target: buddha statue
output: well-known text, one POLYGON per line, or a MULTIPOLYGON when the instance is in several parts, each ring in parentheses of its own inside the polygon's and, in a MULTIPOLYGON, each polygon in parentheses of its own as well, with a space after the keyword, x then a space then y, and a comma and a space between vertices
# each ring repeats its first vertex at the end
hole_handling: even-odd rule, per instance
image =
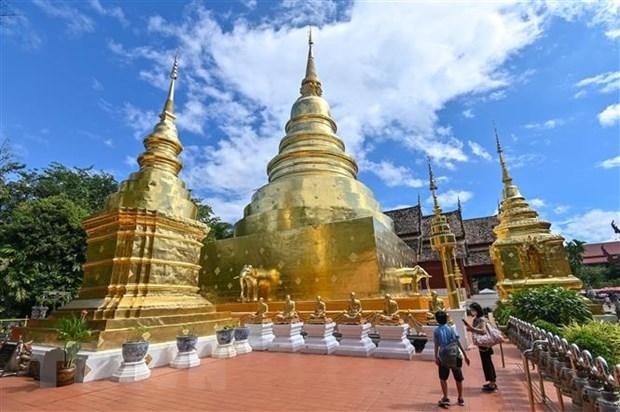
POLYGON ((340 322, 344 324, 362 324, 367 321, 362 317, 362 310, 361 301, 356 298, 355 292, 351 292, 350 297, 349 305, 347 310, 343 312, 339 318, 340 322))
POLYGON ((299 317, 296 311, 295 306, 295 301, 291 300, 290 295, 287 294, 285 299, 283 311, 276 315, 275 319, 276 323, 281 324, 295 323, 299 321, 299 317))
POLYGON ((314 312, 310 316, 307 323, 316 324, 320 324, 331 323, 332 319, 327 317, 326 312, 326 303, 322 300, 321 296, 317 296, 315 306, 314 312))
POLYGON ((265 304, 264 298, 260 297, 257 303, 257 310, 254 314, 250 316, 247 323, 254 324, 258 324, 267 323, 271 322, 271 319, 267 318, 266 315, 268 311, 268 306, 266 302, 265 304))
POLYGON ((435 313, 439 311, 445 311, 444 301, 438 297, 438 293, 435 291, 431 291, 431 299, 428 305, 427 320, 427 324, 436 325, 437 323, 435 319, 435 313))
POLYGON ((383 313, 379 315, 379 325, 399 325, 403 323, 403 321, 398 314, 399 310, 398 303, 392 298, 390 294, 384 294, 384 306, 383 313))

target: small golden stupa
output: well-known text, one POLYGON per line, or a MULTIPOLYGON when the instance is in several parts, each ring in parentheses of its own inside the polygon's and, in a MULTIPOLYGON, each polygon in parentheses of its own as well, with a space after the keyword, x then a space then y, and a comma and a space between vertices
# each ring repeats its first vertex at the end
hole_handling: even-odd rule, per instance
POLYGON ((497 288, 501 298, 506 299, 513 290, 526 287, 538 287, 546 285, 551 285, 577 289, 582 287, 581 281, 572 275, 563 244, 564 240, 562 236, 550 232, 551 223, 539 219, 537 212, 530 207, 509 174, 498 135, 496 130, 497 149, 502 170, 503 194, 499 215, 499 224, 494 229, 497 238, 490 248, 490 252, 494 265, 497 278, 497 288))
POLYGON ((416 254, 394 233, 392 220, 382 212, 379 204, 369 189, 357 179, 358 168, 354 159, 346 153, 344 144, 336 133, 337 127, 331 116, 329 105, 322 96, 322 85, 317 74, 313 53, 313 41, 310 33, 306 72, 301 84, 301 95, 293 105, 290 118, 285 127, 286 134, 280 143, 279 152, 267 165, 268 184, 257 190, 245 208, 243 218, 235 224, 235 237, 206 244, 203 255, 201 283, 218 302, 233 302, 244 299, 238 278, 245 265, 251 265, 252 278, 258 281, 259 295, 265 299, 282 301, 287 294, 301 301, 313 301, 318 294, 328 299, 346 299, 353 289, 361 297, 379 297, 383 291, 400 292, 400 282, 388 269, 415 266, 416 254))
MULTIPOLYGON (((89 327, 95 330, 94 341, 85 345, 85 349, 98 350, 117 348, 132 334, 132 328, 138 324, 148 327, 152 342, 173 341, 183 327, 198 335, 213 335, 216 322, 230 320, 229 315, 216 313, 213 305, 198 293, 199 258, 203 239, 208 235, 209 227, 195 220, 197 208, 183 182, 178 176, 182 166, 178 156, 183 149, 177 133, 173 103, 178 64, 175 57, 168 95, 158 123, 153 130, 144 140, 145 152, 138 157, 140 169, 121 184, 119 190, 108 198, 103 212, 87 218, 84 223, 87 234, 87 260, 84 266, 84 280, 77 299, 64 306, 56 313, 56 317, 87 310, 89 327)), ((52 342, 56 337, 51 321, 32 321, 28 334, 38 342, 52 342)))

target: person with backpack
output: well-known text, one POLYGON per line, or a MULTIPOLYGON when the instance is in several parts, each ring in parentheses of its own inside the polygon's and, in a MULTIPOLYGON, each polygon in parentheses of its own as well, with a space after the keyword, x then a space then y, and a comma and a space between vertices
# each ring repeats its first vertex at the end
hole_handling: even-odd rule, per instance
POLYGON ((488 322, 484 315, 483 309, 480 304, 474 302, 469 305, 470 315, 474 317, 472 326, 464 320, 465 325, 467 330, 472 333, 472 339, 475 345, 478 347, 484 374, 487 383, 482 386, 482 390, 486 392, 495 392, 498 388, 496 382, 496 374, 492 358, 493 350, 492 346, 501 342, 501 333, 496 331, 488 322))
POLYGON ((466 364, 469 365, 470 361, 462 347, 458 336, 452 327, 447 325, 448 315, 443 311, 439 311, 435 313, 435 319, 439 325, 434 332, 434 349, 435 361, 438 366, 439 377, 443 396, 438 403, 438 406, 446 408, 450 405, 450 401, 448 397, 448 388, 447 381, 451 370, 457 387, 458 395, 457 404, 464 407, 463 390, 463 381, 462 364, 464 359, 466 364))

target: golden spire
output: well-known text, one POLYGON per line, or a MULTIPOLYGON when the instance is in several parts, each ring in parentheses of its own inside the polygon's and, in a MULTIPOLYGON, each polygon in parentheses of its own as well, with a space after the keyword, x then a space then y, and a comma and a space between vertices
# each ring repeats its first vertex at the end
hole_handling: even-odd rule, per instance
POLYGON ((313 95, 317 96, 321 96, 322 92, 321 83, 317 75, 316 69, 314 61, 313 50, 312 30, 310 26, 308 33, 308 46, 309 44, 305 78, 302 81, 300 92, 303 96, 313 95))
POLYGON ((433 174, 430 157, 428 157, 429 181, 430 184, 429 187, 432 193, 432 194, 434 205, 433 211, 435 215, 440 215, 442 211, 438 203, 437 194, 436 192, 438 188, 435 181, 433 174))
POLYGON ((512 179, 510 175, 509 174, 503 154, 503 150, 500 142, 498 133, 496 128, 494 127, 496 139, 497 149, 502 170, 503 183, 507 186, 511 184, 512 183, 512 179))
POLYGON ((169 117, 173 121, 176 117, 174 114, 174 96, 175 86, 176 80, 178 76, 178 52, 174 58, 174 62, 170 74, 170 79, 171 79, 168 93, 166 101, 160 117, 162 121, 169 117))

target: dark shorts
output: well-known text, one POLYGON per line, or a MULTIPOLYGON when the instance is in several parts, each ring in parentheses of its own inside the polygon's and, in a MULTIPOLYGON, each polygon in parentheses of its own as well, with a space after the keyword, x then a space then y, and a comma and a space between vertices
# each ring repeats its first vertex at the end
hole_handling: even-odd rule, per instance
POLYGON ((464 380, 464 377, 462 371, 462 359, 458 358, 457 361, 457 368, 450 368, 442 366, 438 366, 439 376, 440 380, 448 380, 450 372, 451 369, 455 381, 460 382, 464 380))

